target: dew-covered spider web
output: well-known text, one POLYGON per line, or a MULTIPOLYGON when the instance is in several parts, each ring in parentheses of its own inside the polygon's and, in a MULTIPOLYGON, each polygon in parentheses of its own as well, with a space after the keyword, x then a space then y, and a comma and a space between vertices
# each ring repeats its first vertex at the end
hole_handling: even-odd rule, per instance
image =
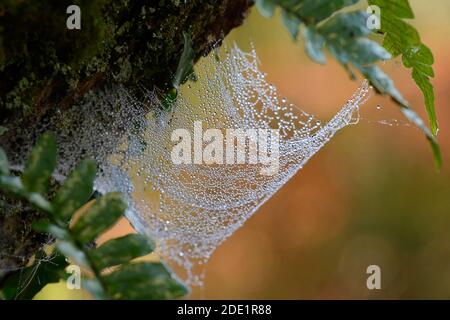
POLYGON ((64 115, 65 121, 55 120, 48 123, 64 123, 56 128, 43 125, 42 130, 50 129, 57 132, 60 157, 58 172, 64 177, 80 158, 90 157, 98 161, 99 173, 95 183, 96 189, 102 193, 117 191, 123 192, 129 206, 126 216, 136 229, 153 237, 158 242, 158 252, 163 259, 181 266, 186 272, 185 280, 191 284, 201 284, 201 278, 193 270, 197 265, 205 262, 219 245, 232 234, 266 201, 294 175, 317 152, 341 129, 358 121, 359 106, 365 102, 369 90, 368 83, 364 83, 330 121, 323 123, 278 95, 276 88, 267 81, 266 76, 260 69, 255 51, 244 52, 234 45, 219 57, 212 54, 197 65, 198 82, 185 84, 178 94, 178 98, 169 111, 163 111, 161 103, 155 90, 140 88, 140 98, 144 92, 145 99, 139 98, 129 90, 122 87, 90 93, 79 107, 64 115), (171 138, 174 129, 185 128, 192 134, 195 121, 202 121, 203 129, 279 129, 279 171, 273 175, 261 174, 261 164, 174 164, 170 155, 174 144, 171 138))

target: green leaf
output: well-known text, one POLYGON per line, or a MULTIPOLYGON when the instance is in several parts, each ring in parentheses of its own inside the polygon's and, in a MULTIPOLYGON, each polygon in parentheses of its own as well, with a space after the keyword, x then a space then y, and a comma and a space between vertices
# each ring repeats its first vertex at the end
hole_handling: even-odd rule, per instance
POLYGON ((38 193, 25 193, 24 196, 28 201, 31 204, 37 208, 45 212, 49 213, 53 212, 52 206, 51 204, 45 197, 38 193))
MULTIPOLYGON (((378 5, 381 10, 381 31, 385 36, 382 46, 367 37, 373 33, 367 26, 368 15, 364 11, 337 12, 343 8, 355 4, 357 0, 338 0, 334 1, 322 0, 273 0, 264 5, 268 12, 273 12, 275 3, 282 8, 283 22, 295 40, 299 26, 295 26, 295 21, 302 26, 302 36, 305 42, 305 50, 308 56, 316 62, 322 64, 326 62, 324 48, 328 49, 332 56, 342 65, 352 78, 356 78, 350 67, 356 67, 371 83, 379 93, 388 94, 400 105, 403 111, 410 108, 408 103, 394 86, 391 79, 378 68, 375 64, 380 61, 387 60, 402 54, 404 67, 413 68, 412 77, 424 95, 426 109, 429 118, 432 136, 437 133, 438 127, 435 110, 435 100, 433 87, 429 78, 434 76, 432 65, 434 61, 431 51, 421 43, 417 30, 401 19, 412 19, 414 15, 408 1, 404 0, 389 1, 383 0, 368 0, 369 5, 378 5)), ((435 138, 430 138, 428 129, 424 131, 424 126, 419 126, 431 144, 436 164, 441 163, 439 149, 435 138)), ((413 117, 413 122, 418 126, 417 118, 413 117)))
POLYGON ((325 24, 317 28, 316 32, 326 39, 326 44, 334 57, 343 64, 365 65, 372 64, 379 61, 390 59, 391 55, 382 47, 376 42, 363 37, 368 34, 368 29, 364 26, 353 29, 356 20, 362 22, 365 15, 361 12, 351 12, 349 13, 341 13, 334 16, 325 22, 325 24))
POLYGON ((420 116, 410 108, 408 103, 396 88, 392 80, 376 66, 371 66, 369 67, 360 67, 361 71, 371 83, 377 91, 383 94, 388 94, 401 106, 401 110, 408 120, 417 126, 425 135, 432 149, 436 169, 439 170, 442 162, 439 145, 436 139, 424 123, 420 116))
POLYGON ((343 38, 341 40, 347 42, 350 40, 355 39, 359 37, 363 37, 367 36, 371 34, 371 30, 367 28, 366 22, 367 20, 367 14, 361 11, 351 11, 337 14, 330 19, 324 22, 320 27, 320 32, 328 36, 328 38, 335 39, 343 38))
POLYGON ((59 226, 55 224, 53 224, 46 220, 39 220, 33 223, 33 229, 39 232, 44 233, 48 233, 52 235, 56 238, 62 240, 70 241, 71 239, 70 234, 68 230, 59 226))
POLYGON ((290 4, 290 8, 297 6, 297 8, 291 11, 296 12, 301 20, 305 20, 309 24, 316 24, 329 17, 334 13, 340 10, 345 7, 350 6, 358 2, 360 0, 332 0, 334 1, 326 0, 303 0, 301 1, 291 1, 294 5, 290 4))
POLYGON ((416 113, 416 112, 411 109, 406 107, 402 107, 401 111, 407 118, 424 132, 426 137, 429 142, 432 149, 433 156, 436 170, 439 171, 442 165, 442 161, 440 149, 439 145, 434 135, 432 134, 423 121, 416 113))
POLYGON ((392 80, 380 68, 376 66, 369 66, 367 67, 359 66, 359 69, 362 73, 370 82, 377 91, 382 94, 388 94, 400 105, 405 107, 409 107, 408 103, 406 100, 397 89, 394 84, 392 80))
POLYGON ((429 78, 435 77, 432 67, 434 60, 431 50, 423 44, 417 31, 414 27, 401 19, 409 19, 415 17, 407 0, 400 0, 393 2, 378 0, 369 0, 368 4, 380 6, 381 12, 381 31, 385 36, 383 46, 395 56, 402 55, 403 64, 407 68, 412 68, 412 77, 424 95, 425 105, 428 116, 432 134, 436 136, 438 129, 438 125, 435 112, 435 103, 434 90, 429 78))
POLYGON ((106 293, 102 285, 98 279, 96 278, 82 278, 82 287, 88 291, 92 294, 94 298, 104 300, 109 298, 106 293))
POLYGON ((28 202, 37 208, 45 212, 52 212, 52 207, 49 201, 46 200, 41 194, 34 192, 29 192, 25 190, 22 181, 19 177, 4 175, 0 175, 0 187, 17 197, 26 199, 28 202))
POLYGON ((162 96, 161 102, 162 108, 166 111, 171 111, 173 106, 176 101, 178 94, 178 90, 175 88, 173 88, 169 90, 162 96))
POLYGON ((9 129, 6 127, 0 125, 0 136, 7 132, 9 129))
POLYGON ((420 37, 416 29, 407 23, 397 18, 391 14, 390 15, 387 11, 386 16, 382 14, 381 20, 381 24, 382 28, 380 32, 385 28, 391 29, 392 31, 386 34, 383 41, 383 46, 395 57, 403 53, 403 48, 407 48, 418 45, 420 42, 420 37))
POLYGON ((64 273, 64 269, 68 265, 63 255, 57 254, 48 257, 42 249, 36 255, 37 264, 15 271, 8 275, 4 281, 2 288, 2 292, 5 298, 9 300, 16 299, 30 300, 44 287, 48 284, 58 282, 64 273))
POLYGON ((67 257, 74 263, 81 267, 91 269, 92 267, 87 256, 85 252, 77 247, 73 242, 61 240, 57 240, 56 246, 57 250, 65 256, 67 257))
POLYGON ((9 175, 9 165, 7 157, 5 151, 0 146, 0 175, 9 175))
POLYGON ((397 0, 393 1, 379 0, 370 0, 368 1, 370 5, 376 5, 383 9, 388 13, 394 14, 400 18, 408 19, 412 19, 414 18, 414 14, 411 7, 410 8, 409 1, 407 0, 397 0))
MULTIPOLYGON (((89 200, 95 176, 95 164, 89 160, 81 162, 59 190, 51 203, 39 192, 29 191, 39 189, 32 180, 36 170, 43 169, 49 162, 42 162, 42 153, 46 148, 53 149, 48 136, 44 136, 35 148, 27 169, 27 179, 9 175, 6 156, 0 147, 0 187, 16 196, 20 197, 49 214, 47 218, 33 223, 33 228, 39 232, 51 234, 57 239, 56 247, 60 261, 49 260, 44 251, 38 256, 33 265, 22 270, 12 273, 2 280, 0 298, 10 299, 23 298, 30 299, 48 283, 57 282, 66 276, 64 269, 67 264, 65 257, 89 271, 88 276, 84 275, 82 281, 84 288, 88 290, 98 299, 105 299, 112 297, 123 299, 150 299, 175 298, 187 293, 187 288, 170 274, 164 265, 155 263, 128 264, 131 260, 152 252, 155 246, 151 240, 141 235, 133 234, 109 241, 96 249, 92 249, 89 243, 114 224, 124 213, 126 206, 120 195, 114 192, 99 198, 96 203, 83 214, 70 231, 68 221, 77 210, 89 200), (120 265, 120 269, 105 277, 100 273, 103 268, 120 265), (24 186, 25 180, 28 185, 24 186)), ((50 173, 46 168, 44 174, 48 177, 50 173)))
POLYGON ((80 243, 85 244, 95 240, 103 232, 112 227, 123 214, 126 208, 126 204, 122 199, 121 195, 117 193, 109 193, 104 196, 97 202, 86 212, 82 215, 72 228, 72 232, 80 243))
POLYGON ((287 29, 291 35, 294 40, 296 39, 298 34, 299 28, 301 21, 296 15, 289 12, 284 9, 282 9, 281 13, 282 21, 284 25, 287 29))
POLYGON ((157 299, 174 299, 186 295, 189 291, 181 282, 174 278, 164 265, 160 263, 144 262, 146 263, 140 263, 125 265, 118 270, 110 274, 103 277, 103 281, 108 285, 108 292, 111 297, 115 299, 136 299, 140 300, 157 299))
POLYGON ((178 88, 180 84, 184 83, 193 72, 194 61, 195 53, 192 47, 192 40, 189 34, 183 31, 184 45, 183 51, 178 64, 177 69, 172 82, 174 88, 178 88))
POLYGON ((93 184, 96 172, 96 166, 92 161, 84 160, 75 169, 66 180, 57 193, 52 201, 55 211, 55 216, 60 222, 65 223, 72 217, 73 213, 88 201, 93 191, 93 184))
MULTIPOLYGON (((348 44, 345 48, 349 55, 350 55, 349 60, 355 65, 368 65, 376 63, 376 62, 391 59, 391 55, 381 46, 377 43, 373 41, 366 38, 358 38, 348 44)), ((334 46, 337 42, 332 42, 334 46)))
POLYGON ((0 186, 3 190, 4 189, 17 196, 21 196, 25 193, 21 179, 18 177, 4 175, 6 176, 0 176, 0 186))
POLYGON ((27 191, 33 192, 46 193, 50 179, 56 163, 56 143, 54 135, 50 133, 45 133, 40 136, 29 157, 22 176, 22 182, 27 191))
POLYGON ((131 234, 107 242, 98 248, 93 250, 89 253, 97 268, 101 270, 105 268, 129 262, 133 259, 149 254, 154 250, 155 246, 154 242, 147 237, 137 234, 131 234))
POLYGON ((324 48, 326 40, 322 35, 316 32, 315 28, 310 28, 306 26, 302 29, 302 35, 305 42, 305 50, 309 57, 314 61, 321 64, 325 64, 326 60, 324 52, 324 48))
POLYGON ((425 105, 429 120, 432 133, 436 135, 438 130, 438 126, 435 109, 435 98, 433 86, 430 81, 430 77, 434 77, 434 72, 431 66, 433 64, 434 60, 431 50, 422 44, 417 50, 413 50, 403 55, 403 62, 405 67, 412 68, 412 77, 422 92, 424 96, 425 105))
POLYGON ((258 10, 261 15, 267 18, 271 18, 273 16, 276 6, 276 1, 274 0, 256 0, 255 3, 258 10))

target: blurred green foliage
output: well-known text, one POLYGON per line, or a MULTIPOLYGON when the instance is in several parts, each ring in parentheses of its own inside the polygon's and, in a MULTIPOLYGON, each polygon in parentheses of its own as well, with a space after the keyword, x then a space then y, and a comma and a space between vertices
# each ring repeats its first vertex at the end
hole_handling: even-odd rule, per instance
POLYGON ((27 200, 37 209, 47 213, 47 218, 34 222, 33 226, 37 231, 53 235, 58 253, 47 254, 42 248, 36 253, 34 263, 26 268, 10 273, 2 280, 1 295, 7 299, 30 299, 47 284, 57 282, 66 276, 64 270, 68 265, 67 260, 78 265, 88 276, 83 276, 83 286, 97 299, 167 299, 179 297, 188 293, 188 289, 180 282, 172 276, 171 272, 161 263, 151 262, 131 263, 132 260, 152 252, 155 247, 154 242, 142 235, 134 234, 111 240, 97 248, 92 248, 92 243, 104 232, 114 225, 124 213, 126 206, 119 193, 108 193, 99 199, 78 219, 69 227, 74 214, 88 202, 93 192, 93 184, 96 173, 95 163, 87 160, 81 162, 64 182, 51 201, 40 193, 45 191, 56 163, 56 146, 55 137, 49 132, 40 137, 29 158, 23 174, 20 178, 10 174, 7 157, 0 147, 0 188, 14 196, 27 200), (23 277, 27 280, 25 285, 20 284, 23 277))

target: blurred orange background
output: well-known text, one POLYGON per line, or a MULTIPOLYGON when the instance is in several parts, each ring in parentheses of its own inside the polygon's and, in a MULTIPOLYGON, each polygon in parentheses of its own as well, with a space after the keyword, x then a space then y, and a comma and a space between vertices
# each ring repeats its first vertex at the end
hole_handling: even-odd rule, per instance
MULTIPOLYGON (((374 95, 363 107, 361 123, 344 129, 308 162, 306 166, 234 234, 219 247, 206 266, 205 286, 193 289, 190 299, 326 299, 405 298, 450 298, 450 113, 448 107, 450 100, 450 2, 446 0, 409 0, 417 18, 412 23, 417 27, 424 43, 432 49, 434 56, 436 107, 440 126, 439 137, 443 158, 443 167, 440 173, 435 172, 429 145, 420 131, 403 123, 404 119, 397 106, 387 98, 374 95), (381 266, 381 290, 368 290, 366 286, 366 267, 373 264, 381 266), (400 125, 384 125, 378 120, 390 120, 398 118, 400 125)), ((301 41, 294 43, 282 25, 279 15, 271 19, 265 19, 254 9, 242 27, 236 29, 226 38, 245 48, 251 39, 261 61, 261 67, 283 95, 305 110, 323 119, 329 119, 357 88, 358 82, 350 80, 343 68, 329 57, 326 66, 315 64, 304 53, 301 41)), ((420 115, 425 117, 423 97, 400 60, 385 63, 382 67, 395 81, 397 87, 420 115)), ((50 293, 43 292, 39 298, 66 298, 54 290, 50 293)), ((124 222, 109 235, 128 232, 129 228, 124 222)), ((81 298, 86 296, 69 294, 67 298, 81 298)))

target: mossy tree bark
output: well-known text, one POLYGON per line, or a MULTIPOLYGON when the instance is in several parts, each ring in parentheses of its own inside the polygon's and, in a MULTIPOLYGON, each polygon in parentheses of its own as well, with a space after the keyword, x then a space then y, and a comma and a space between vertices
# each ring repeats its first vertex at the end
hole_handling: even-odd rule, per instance
POLYGON ((228 32, 241 24, 252 4, 252 0, 114 0, 65 0, 21 1, 7 0, 0 8, 0 124, 4 133, 0 138, 0 142, 15 136, 22 126, 41 121, 57 106, 63 110, 69 108, 87 92, 93 88, 113 83, 128 84, 144 84, 148 87, 156 86, 164 90, 176 68, 183 49, 183 31, 191 35, 196 60, 219 44, 228 32), (77 4, 81 9, 81 30, 67 30, 66 25, 66 8, 71 4, 77 4))
MULTIPOLYGON (((175 71, 183 49, 183 31, 192 36, 195 61, 220 44, 227 33, 242 23, 252 4, 252 0, 61 0, 27 1, 4 0, 0 8, 0 143, 13 158, 20 147, 23 129, 52 118, 56 109, 64 111, 76 107, 76 102, 92 89, 115 84, 130 85, 143 84, 150 88, 155 86, 165 91, 169 88, 170 79, 175 71), (70 30, 66 29, 67 6, 77 4, 81 9, 81 30, 70 30)), ((23 266, 36 249, 36 241, 43 240, 31 230, 30 225, 33 219, 23 219, 21 214, 1 213, 0 220, 0 266, 4 271, 23 266), (9 259, 15 255, 22 258, 9 259)), ((11 202, 11 206, 30 217, 35 216, 28 207, 20 207, 18 202, 11 202)), ((2 210, 9 205, 3 201, 2 210)))

